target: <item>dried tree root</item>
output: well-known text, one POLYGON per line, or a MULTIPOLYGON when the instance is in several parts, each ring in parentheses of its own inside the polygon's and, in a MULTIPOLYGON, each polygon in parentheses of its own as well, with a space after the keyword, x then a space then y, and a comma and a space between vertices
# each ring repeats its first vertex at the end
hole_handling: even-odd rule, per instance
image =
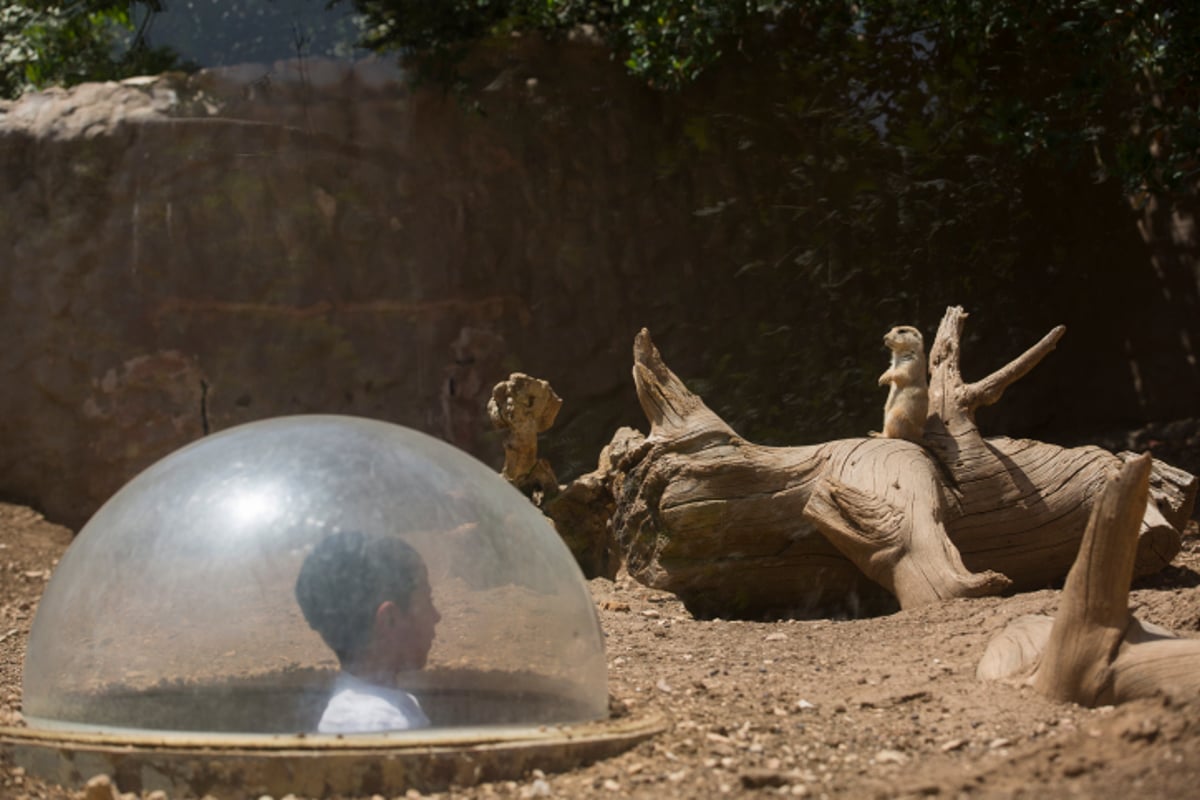
POLYGON ((1076 560, 1068 576, 1056 617, 1026 617, 1016 621, 991 642, 976 674, 985 679, 1024 678, 1041 693, 1057 700, 1091 706, 1123 702, 1157 694, 1195 695, 1200 692, 1200 640, 1175 638, 1170 632, 1138 621, 1129 611, 1128 600, 1137 554, 1137 545, 1154 465, 1149 455, 1129 459, 1113 474, 1092 511, 1076 560))
POLYGON ((1128 598, 1136 552, 1137 535, 1146 502, 1151 463, 1148 455, 1126 463, 1119 473, 1112 478, 1094 507, 1074 566, 1069 573, 1052 630, 1033 680, 1038 691, 1056 699, 1090 705, 1107 700, 1112 691, 1111 663, 1132 619, 1128 609, 1128 598))

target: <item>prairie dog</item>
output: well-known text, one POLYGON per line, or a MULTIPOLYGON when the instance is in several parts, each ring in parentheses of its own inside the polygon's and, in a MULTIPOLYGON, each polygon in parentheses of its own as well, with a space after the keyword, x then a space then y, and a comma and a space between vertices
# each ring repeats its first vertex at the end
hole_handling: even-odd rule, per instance
POLYGON ((879 386, 890 384, 890 390, 885 404, 882 437, 899 438, 919 443, 922 438, 928 411, 927 362, 921 333, 912 326, 896 326, 886 334, 883 341, 892 352, 891 367, 879 377, 879 386))

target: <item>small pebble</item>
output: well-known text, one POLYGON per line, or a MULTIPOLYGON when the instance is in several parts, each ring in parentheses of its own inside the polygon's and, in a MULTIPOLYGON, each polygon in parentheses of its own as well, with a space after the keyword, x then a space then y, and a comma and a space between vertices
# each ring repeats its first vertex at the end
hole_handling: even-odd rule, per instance
POLYGON ((520 796, 527 799, 530 798, 549 797, 551 794, 551 787, 545 779, 537 778, 528 785, 521 789, 520 796))
POLYGON ((739 776, 743 788, 754 789, 785 786, 790 783, 787 775, 779 771, 760 769, 743 771, 739 776))
POLYGON ((109 776, 101 774, 93 777, 87 781, 84 791, 84 800, 119 800, 117 788, 109 776))

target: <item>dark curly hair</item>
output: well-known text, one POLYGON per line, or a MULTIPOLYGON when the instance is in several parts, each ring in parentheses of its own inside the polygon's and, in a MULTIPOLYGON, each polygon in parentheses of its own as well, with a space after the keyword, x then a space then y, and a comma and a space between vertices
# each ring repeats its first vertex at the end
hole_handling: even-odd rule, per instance
POLYGON ((395 535, 369 535, 358 532, 338 532, 323 538, 304 560, 295 587, 295 594, 305 619, 333 651, 343 665, 355 658, 369 641, 375 613, 382 602, 390 601, 407 611, 411 596, 425 570, 425 563, 415 549, 395 535))

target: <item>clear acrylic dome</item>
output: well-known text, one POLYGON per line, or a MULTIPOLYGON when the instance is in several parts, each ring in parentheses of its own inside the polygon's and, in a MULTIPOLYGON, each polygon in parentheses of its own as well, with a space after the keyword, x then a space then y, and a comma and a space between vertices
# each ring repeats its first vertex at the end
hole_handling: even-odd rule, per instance
MULTIPOLYGON (((24 712, 31 726, 88 730, 99 728, 218 733, 314 733, 349 679, 363 695, 413 698, 432 728, 583 722, 607 715, 606 671, 601 630, 584 579, 566 547, 543 516, 490 468, 441 441, 393 424, 341 416, 297 416, 252 423, 206 437, 166 457, 137 476, 98 511, 69 548, 45 590, 30 637, 24 673, 24 712), (298 577, 310 554, 346 550, 346 542, 375 542, 376 550, 356 551, 359 565, 298 589, 298 577), (368 613, 344 609, 366 602, 368 613), (340 663, 329 642, 345 650, 340 663)), ((305 570, 325 570, 324 554, 305 570)))

